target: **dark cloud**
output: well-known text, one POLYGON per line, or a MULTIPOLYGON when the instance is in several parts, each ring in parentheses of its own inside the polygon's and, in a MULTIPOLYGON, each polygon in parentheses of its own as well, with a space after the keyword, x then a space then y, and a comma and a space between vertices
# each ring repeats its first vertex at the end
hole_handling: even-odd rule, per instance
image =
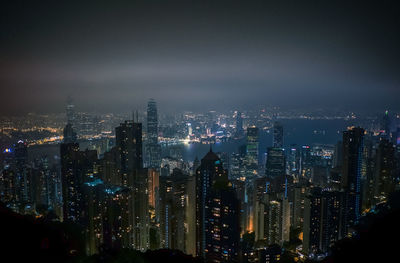
POLYGON ((344 2, 330 1, 269 3, 254 1, 202 1, 196 2, 188 1, 104 2, 96 1, 92 3, 14 1, 4 5, 0 12, 0 95, 2 99, 0 110, 2 114, 32 111, 62 111, 67 96, 72 95, 81 110, 128 111, 133 107, 144 106, 148 98, 152 97, 160 101, 160 106, 170 110, 209 108, 219 108, 260 104, 270 104, 288 107, 328 107, 371 108, 390 107, 398 110, 400 44, 399 9, 395 2, 344 2))

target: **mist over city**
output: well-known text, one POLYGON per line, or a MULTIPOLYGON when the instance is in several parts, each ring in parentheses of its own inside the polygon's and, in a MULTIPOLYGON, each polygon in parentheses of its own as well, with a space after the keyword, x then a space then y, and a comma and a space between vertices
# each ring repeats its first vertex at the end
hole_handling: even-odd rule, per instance
POLYGON ((393 262, 397 255, 397 239, 400 234, 400 68, 400 8, 395 1, 138 1, 5 1, 0 10, 0 260, 13 258, 13 262, 196 262, 200 263, 353 262, 393 262))

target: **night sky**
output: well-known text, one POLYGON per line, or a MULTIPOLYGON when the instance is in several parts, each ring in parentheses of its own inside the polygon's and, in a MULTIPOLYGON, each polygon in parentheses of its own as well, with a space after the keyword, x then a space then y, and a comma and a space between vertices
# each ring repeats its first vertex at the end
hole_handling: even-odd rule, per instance
POLYGON ((117 1, 69 2, 61 5, 59 1, 40 2, 2 1, 0 12, 0 114, 19 114, 29 112, 62 112, 68 96, 72 96, 79 110, 107 112, 129 112, 135 108, 143 108, 150 97, 156 99, 162 111, 243 108, 259 104, 280 106, 287 108, 311 108, 315 107, 378 110, 387 108, 399 111, 400 84, 400 7, 393 2, 377 1, 370 3, 363 1, 352 2, 322 1, 309 2, 291 1, 283 4, 248 1, 142 1, 148 4, 117 1))

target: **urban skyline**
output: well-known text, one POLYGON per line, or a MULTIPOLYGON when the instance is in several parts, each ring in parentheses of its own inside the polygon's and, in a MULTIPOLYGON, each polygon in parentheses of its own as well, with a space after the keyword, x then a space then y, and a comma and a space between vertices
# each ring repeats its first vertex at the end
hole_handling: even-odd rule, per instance
POLYGON ((0 206, 0 261, 10 257, 16 262, 53 262, 106 263, 110 262, 247 263, 297 263, 390 262, 396 257, 400 215, 400 66, 400 33, 399 8, 394 1, 375 2, 359 1, 304 2, 240 1, 170 1, 54 2, 9 1, 0 8, 0 206))

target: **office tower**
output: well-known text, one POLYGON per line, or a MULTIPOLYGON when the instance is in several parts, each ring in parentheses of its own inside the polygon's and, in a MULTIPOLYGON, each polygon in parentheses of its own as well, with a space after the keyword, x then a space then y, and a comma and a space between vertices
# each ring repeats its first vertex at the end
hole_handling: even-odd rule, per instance
POLYGON ((300 152, 296 145, 291 145, 288 153, 287 164, 287 174, 291 176, 297 180, 299 179, 300 161, 300 152))
POLYGON ((309 180, 311 176, 312 160, 311 151, 311 147, 308 145, 303 145, 301 149, 301 153, 300 160, 301 168, 300 170, 302 179, 303 178, 309 180))
POLYGON ((387 199, 390 193, 392 193, 395 189, 396 182, 395 173, 396 170, 395 149, 393 145, 389 140, 385 139, 381 139, 378 146, 376 157, 376 161, 374 186, 375 186, 374 193, 377 202, 387 199))
POLYGON ((344 193, 337 191, 323 190, 320 188, 313 188, 305 200, 303 235, 303 253, 309 255, 313 255, 327 253, 330 246, 343 237, 343 215, 344 193))
POLYGON ((247 130, 247 134, 246 155, 246 167, 247 171, 246 176, 247 178, 251 178, 257 175, 258 173, 258 159, 259 147, 258 128, 256 127, 248 127, 247 130))
POLYGON ((283 191, 282 179, 283 180, 284 180, 285 174, 285 156, 283 148, 268 147, 267 149, 266 170, 266 176, 268 179, 270 183, 271 191, 275 192, 279 192, 283 191))
POLYGON ((158 143, 158 122, 157 107, 156 102, 151 98, 148 103, 147 112, 147 131, 146 154, 146 161, 147 167, 159 169, 161 164, 161 147, 158 143))
POLYGON ((160 227, 161 247, 165 248, 176 249, 183 251, 185 251, 186 239, 186 233, 185 224, 186 216, 185 214, 188 204, 186 200, 188 197, 187 187, 189 176, 178 169, 175 169, 171 175, 167 177, 160 177, 160 227))
POLYGON ((353 127, 343 132, 343 164, 342 187, 346 194, 345 199, 345 225, 346 230, 357 222, 361 213, 361 179, 362 161, 363 151, 364 133, 364 129, 357 127, 353 127))
POLYGON ((244 132, 243 129, 243 124, 242 113, 239 111, 237 111, 236 114, 236 129, 235 136, 236 138, 240 138, 242 137, 244 132))
POLYGON ((67 124, 70 124, 71 126, 75 124, 74 122, 75 120, 75 105, 74 105, 71 97, 70 96, 67 100, 66 112, 67 118, 67 124))
POLYGON ((232 261, 237 261, 239 254, 239 238, 240 234, 239 217, 239 202, 236 196, 236 193, 228 180, 227 173, 217 155, 210 150, 201 161, 201 164, 196 173, 196 254, 203 257, 207 261, 219 262, 232 261))
POLYGON ((276 148, 283 148, 283 126, 278 122, 274 122, 273 129, 273 142, 272 146, 276 148))

